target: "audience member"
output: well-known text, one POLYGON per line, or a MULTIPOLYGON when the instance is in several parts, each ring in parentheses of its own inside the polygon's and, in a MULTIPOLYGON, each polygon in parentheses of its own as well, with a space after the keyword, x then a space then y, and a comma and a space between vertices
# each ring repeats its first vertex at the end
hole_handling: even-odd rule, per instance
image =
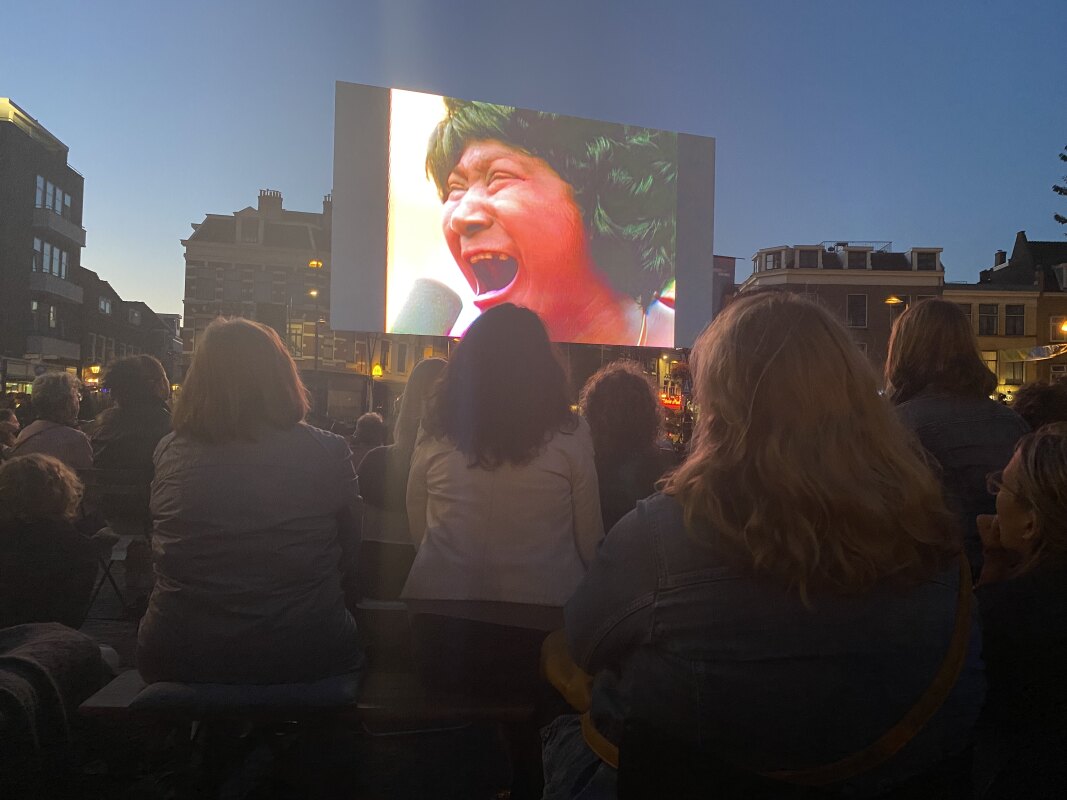
POLYGON ((163 438, 156 450, 151 504, 156 582, 138 634, 137 666, 147 680, 262 684, 310 681, 357 670, 363 662, 354 620, 347 609, 344 586, 357 542, 351 503, 357 494, 349 447, 341 437, 307 426, 308 395, 287 350, 273 329, 241 318, 211 323, 195 351, 173 419, 174 432, 163 438))
POLYGON ((0 465, 0 628, 32 622, 58 622, 77 629, 86 615, 99 564, 98 555, 106 546, 80 535, 72 524, 78 514, 82 493, 82 484, 72 470, 56 458, 41 454, 32 454, 13 458, 0 465))
POLYGON ((160 439, 171 431, 171 415, 167 403, 170 392, 170 383, 162 364, 150 355, 136 355, 117 360, 108 367, 103 377, 103 388, 108 391, 115 405, 100 414, 99 423, 91 439, 94 456, 94 466, 100 468, 137 470, 143 472, 150 481, 153 470, 153 453, 160 439))
POLYGON ((886 733, 901 734, 898 723, 931 690, 933 716, 896 755, 816 780, 867 797, 925 773, 965 748, 984 693, 976 615, 970 613, 970 580, 961 580, 959 535, 934 477, 877 391, 876 375, 841 323, 820 306, 788 292, 737 297, 698 339, 691 358, 695 401, 699 406, 692 454, 667 480, 662 492, 643 501, 608 534, 586 576, 566 607, 566 641, 576 664, 594 677, 590 717, 563 716, 544 730, 546 798, 577 797, 590 783, 612 797, 615 773, 587 743, 611 761, 624 722, 638 722, 691 755, 679 758, 695 764, 703 753, 746 771, 802 781, 806 772, 859 753, 886 733), (946 668, 949 676, 940 695, 932 678, 946 668))
POLYGON ((609 531, 614 524, 635 507, 636 501, 653 494, 657 480, 677 464, 676 452, 659 447, 663 417, 654 386, 635 362, 619 361, 606 365, 589 378, 582 390, 580 398, 581 410, 590 427, 595 452, 601 511, 605 531, 609 531))
POLYGON ((430 358, 419 362, 413 369, 405 386, 394 432, 394 444, 373 449, 359 462, 358 473, 359 490, 364 504, 363 513, 361 556, 358 567, 361 590, 365 596, 383 599, 397 599, 401 593, 415 555, 411 540, 406 507, 406 494, 411 460, 426 400, 448 362, 439 358, 430 358))
POLYGON ((989 698, 985 709, 977 762, 980 772, 994 776, 993 786, 984 796, 992 798, 1061 796, 1067 787, 1067 700, 1067 592, 1067 423, 1052 424, 1022 438, 1004 472, 990 476, 990 491, 996 494, 996 515, 978 518, 986 556, 977 593, 983 620, 984 656, 989 676, 989 698))
POLYGON ((435 687, 474 694, 529 695, 539 687, 538 656, 544 634, 562 624, 562 607, 582 577, 603 535, 592 442, 587 423, 571 411, 566 374, 538 317, 529 310, 506 303, 484 312, 467 330, 430 399, 412 460, 407 490, 407 505, 412 537, 418 551, 403 593, 412 611, 416 653, 425 679, 435 687))
POLYGON ((1067 422, 1067 383, 1063 382, 1048 383, 1042 380, 1023 385, 1016 393, 1012 407, 1027 423, 1032 431, 1036 431, 1047 424, 1058 422, 1067 422))
POLYGON ((77 417, 80 406, 79 381, 68 372, 52 371, 38 376, 33 383, 33 408, 37 419, 22 428, 10 455, 25 455, 36 453, 54 456, 74 470, 85 469, 92 467, 93 453, 88 439, 77 427, 77 417))
POLYGON ((375 412, 367 412, 357 419, 354 432, 349 441, 352 452, 352 463, 357 469, 366 453, 375 448, 385 445, 388 432, 382 416, 375 412))
POLYGON ((0 410, 0 447, 11 447, 15 444, 21 425, 13 409, 5 408, 0 410))
POLYGON ((1005 466, 1018 439, 1030 429, 1022 418, 1008 406, 989 399, 997 380, 982 361, 970 321, 954 302, 937 298, 921 301, 904 312, 892 327, 884 376, 887 395, 904 423, 940 465, 940 477, 950 509, 956 514, 962 526, 965 550, 975 579, 981 570, 982 548, 975 521, 978 514, 993 513, 993 501, 984 488, 986 475, 1005 466))

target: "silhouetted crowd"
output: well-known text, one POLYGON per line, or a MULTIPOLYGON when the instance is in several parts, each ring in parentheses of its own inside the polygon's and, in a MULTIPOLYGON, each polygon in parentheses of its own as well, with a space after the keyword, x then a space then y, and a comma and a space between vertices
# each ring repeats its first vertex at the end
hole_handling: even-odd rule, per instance
POLYGON ((884 374, 879 377, 842 324, 818 304, 788 292, 756 291, 737 297, 699 337, 689 359, 697 421, 684 460, 664 439, 657 391, 636 363, 612 362, 588 379, 575 406, 567 373, 537 314, 507 303, 480 314, 449 359, 425 359, 411 372, 392 432, 377 413, 363 415, 348 438, 308 425, 309 399, 292 358, 274 330, 244 319, 217 320, 200 340, 172 414, 167 375, 157 360, 137 355, 113 362, 102 378, 112 405, 81 431, 79 382, 63 371, 42 374, 18 408, 0 410, 0 675, 37 634, 53 643, 82 625, 108 553, 124 536, 127 588, 140 607, 135 667, 149 684, 301 685, 375 669, 374 639, 356 626, 361 603, 403 603, 411 667, 428 695, 532 708, 531 722, 508 733, 511 753, 540 749, 541 769, 512 771, 511 797, 841 797, 1049 798, 1067 795, 1067 384, 1021 387, 1011 407, 989 398, 997 382, 982 360, 969 321, 951 301, 925 299, 903 313, 893 327, 884 374), (93 491, 120 475, 124 493, 93 491))

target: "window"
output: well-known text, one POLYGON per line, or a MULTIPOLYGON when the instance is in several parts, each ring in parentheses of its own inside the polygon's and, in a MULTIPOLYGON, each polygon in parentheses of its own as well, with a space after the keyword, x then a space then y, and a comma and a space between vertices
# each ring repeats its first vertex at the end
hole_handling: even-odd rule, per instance
POLYGON ((252 219, 242 221, 241 228, 241 238, 244 243, 258 243, 259 239, 259 220, 252 219))
POLYGON ((1052 383, 1064 381, 1067 377, 1067 364, 1057 364, 1051 366, 1050 375, 1050 379, 1052 383))
POLYGON ((847 253, 847 269, 867 269, 867 251, 863 251, 849 250, 847 253))
POLYGON ((254 284, 253 291, 255 303, 270 303, 273 299, 273 275, 269 272, 257 272, 254 277, 254 284))
POLYGON ((797 251, 797 268, 818 268, 818 261, 819 251, 815 250, 806 249, 797 251))
POLYGON ((223 281, 223 301, 241 301, 242 288, 240 278, 226 277, 223 281))
POLYGON ((136 325, 141 325, 141 314, 140 310, 134 309, 129 309, 129 320, 131 324, 136 325))
POLYGON ((764 254, 764 270, 773 270, 781 268, 781 253, 778 251, 764 254))
POLYGON ((1009 385, 1021 385, 1025 379, 1025 362, 1019 361, 1006 362, 1006 371, 1004 377, 1003 383, 1009 385))
POLYGON ((916 252, 916 268, 919 270, 937 270, 937 252, 916 252))
POLYGON ((997 351, 993 350, 982 350, 981 355, 982 359, 986 367, 995 375, 997 374, 997 351))
POLYGON ((969 303, 957 303, 958 308, 963 312, 969 323, 972 318, 972 305, 969 303))
POLYGON ((978 335, 982 336, 998 334, 999 304, 979 304, 979 328, 978 335))
POLYGON ((55 188, 53 184, 50 181, 46 183, 45 208, 51 208, 54 202, 55 188))
POLYGON ((390 369, 391 348, 391 343, 386 340, 382 340, 380 347, 380 365, 383 371, 386 371, 390 369))
POLYGON ((397 348, 397 364, 396 371, 402 373, 407 372, 408 345, 404 343, 398 343, 397 348))
POLYGON ((98 298, 98 310, 102 313, 110 315, 112 312, 112 306, 111 299, 103 296, 98 298))
POLYGON ((1024 336, 1025 310, 1025 305, 1005 305, 1005 330, 1004 332, 1006 336, 1024 336))
POLYGON ((44 204, 45 186, 45 179, 40 174, 36 178, 36 183, 35 206, 40 209, 44 204))
POLYGON ((34 238, 34 252, 32 264, 32 272, 43 271, 43 241, 39 238, 34 238))
POLYGON ((355 341, 354 356, 357 371, 367 371, 367 344, 363 341, 355 341))
POLYGON ((1049 340, 1052 342, 1067 342, 1067 331, 1062 330, 1067 321, 1067 316, 1054 316, 1050 318, 1050 325, 1049 340))
POLYGON ((54 329, 57 327, 57 307, 51 303, 48 307, 48 322, 49 328, 54 329))
POLYGON ((848 327, 859 328, 867 328, 867 294, 851 294, 847 296, 846 318, 848 327))

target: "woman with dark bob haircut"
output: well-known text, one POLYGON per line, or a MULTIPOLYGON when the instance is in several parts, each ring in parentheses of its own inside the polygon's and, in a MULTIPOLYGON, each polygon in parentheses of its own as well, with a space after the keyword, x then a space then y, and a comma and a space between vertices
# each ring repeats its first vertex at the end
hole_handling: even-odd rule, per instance
POLYGON ((138 633, 137 666, 146 680, 262 684, 305 682, 358 670, 363 659, 343 588, 356 543, 351 504, 357 493, 348 444, 340 437, 303 423, 309 400, 292 359, 274 330, 242 318, 212 322, 197 345, 174 416, 174 432, 163 438, 156 450, 151 502, 156 582, 138 633))
POLYGON ((678 462, 675 453, 657 446, 662 427, 662 413, 655 389, 647 376, 634 361, 617 361, 603 367, 588 379, 580 395, 580 408, 591 429, 596 460, 602 516, 606 532, 635 506, 636 501, 653 493, 655 482, 678 462))
POLYGON ((673 346, 673 319, 677 186, 677 135, 645 128, 594 121, 488 103, 446 98, 446 115, 429 139, 426 166, 444 204, 443 229, 447 245, 476 296, 474 303, 481 311, 505 302, 527 306, 541 316, 552 340, 597 343, 629 342, 636 345, 673 346))
POLYGON ((539 319, 532 311, 506 304, 488 310, 471 325, 447 366, 423 418, 423 431, 412 459, 407 496, 409 524, 417 552, 403 595, 412 610, 417 652, 425 679, 439 687, 471 694, 524 694, 528 698, 538 685, 538 653, 545 634, 562 624, 562 607, 582 577, 603 534, 589 426, 571 411, 565 373, 539 319))
POLYGON ((970 321, 955 303, 935 297, 919 302, 905 311, 896 321, 891 333, 884 375, 886 392, 902 420, 939 464, 946 501, 959 518, 964 536, 964 547, 976 580, 982 568, 982 549, 975 520, 978 514, 990 514, 994 510, 992 498, 986 493, 985 475, 1005 467, 1019 438, 1030 429, 1015 411, 989 398, 996 385, 996 378, 982 361, 970 321))

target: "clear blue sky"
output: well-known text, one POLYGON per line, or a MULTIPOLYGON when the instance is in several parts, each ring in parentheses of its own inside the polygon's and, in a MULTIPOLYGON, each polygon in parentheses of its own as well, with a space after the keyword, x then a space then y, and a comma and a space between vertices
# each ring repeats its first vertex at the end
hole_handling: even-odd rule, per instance
POLYGON ((136 0, 4 4, 0 96, 9 96, 70 146, 70 163, 85 176, 85 265, 99 272, 127 299, 142 299, 161 312, 180 312, 183 281, 182 239, 205 213, 228 213, 255 203, 260 187, 282 190, 287 208, 314 211, 331 188, 334 80, 434 91, 717 137, 716 252, 740 257, 739 278, 748 273, 748 258, 760 247, 835 239, 891 239, 897 249, 941 245, 949 280, 972 280, 1024 228, 1032 239, 1060 239, 1066 231, 1052 220, 1053 211, 1067 214, 1067 203, 1050 191, 1066 170, 1056 156, 1067 143, 1067 14, 1061 0, 1016 3, 819 1, 677 2, 670 0, 396 0, 143 3, 136 0))

